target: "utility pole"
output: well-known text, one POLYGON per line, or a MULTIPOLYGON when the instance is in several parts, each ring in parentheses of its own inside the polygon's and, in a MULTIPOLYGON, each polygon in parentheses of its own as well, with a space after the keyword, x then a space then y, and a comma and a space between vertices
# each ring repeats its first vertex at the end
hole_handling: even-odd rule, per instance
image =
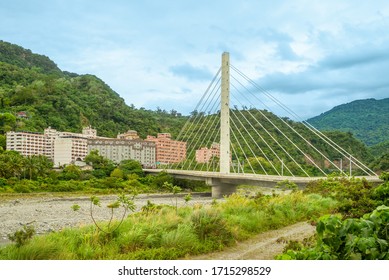
POLYGON ((351 178, 352 174, 352 157, 350 154, 350 160, 349 158, 350 164, 349 169, 350 175, 351 178))
POLYGON ((222 60, 221 83, 221 106, 220 145, 220 173, 224 173, 226 174, 230 173, 230 118, 230 70, 229 53, 225 51, 222 55, 222 60))

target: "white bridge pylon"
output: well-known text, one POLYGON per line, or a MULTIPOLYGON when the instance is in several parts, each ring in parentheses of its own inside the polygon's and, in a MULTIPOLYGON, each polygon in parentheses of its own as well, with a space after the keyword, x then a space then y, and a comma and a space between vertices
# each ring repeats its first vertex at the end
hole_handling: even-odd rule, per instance
POLYGON ((225 52, 222 55, 221 65, 193 112, 176 139, 187 143, 187 155, 185 161, 168 165, 162 168, 181 170, 189 170, 205 172, 218 172, 222 174, 241 173, 275 176, 298 177, 322 177, 334 172, 340 175, 351 176, 378 176, 374 172, 349 152, 333 141, 330 134, 324 134, 305 121, 289 108, 231 64, 229 53, 225 52), (209 155, 203 159, 196 158, 196 153, 200 150, 209 155), (272 113, 273 110, 284 112, 282 117, 272 113))

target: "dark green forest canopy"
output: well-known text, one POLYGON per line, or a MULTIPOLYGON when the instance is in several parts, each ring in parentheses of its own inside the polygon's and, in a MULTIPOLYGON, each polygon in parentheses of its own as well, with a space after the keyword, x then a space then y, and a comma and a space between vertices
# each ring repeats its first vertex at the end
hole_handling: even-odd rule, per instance
POLYGON ((330 110, 316 117, 309 119, 308 122, 320 130, 337 130, 349 132, 352 132, 354 136, 362 141, 369 146, 372 146, 389 140, 389 98, 379 100, 373 99, 358 100, 345 104, 337 106, 330 110))

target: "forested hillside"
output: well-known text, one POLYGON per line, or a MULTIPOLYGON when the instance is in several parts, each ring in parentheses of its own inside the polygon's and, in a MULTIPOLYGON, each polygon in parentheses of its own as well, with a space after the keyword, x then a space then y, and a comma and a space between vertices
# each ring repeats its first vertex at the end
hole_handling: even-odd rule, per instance
MULTIPOLYGON (((147 110, 143 108, 138 109, 133 106, 127 106, 122 98, 100 79, 92 75, 80 75, 61 71, 54 62, 45 56, 34 54, 30 51, 16 45, 0 41, 0 135, 11 130, 18 130, 42 132, 44 128, 50 126, 58 130, 80 132, 83 126, 90 125, 98 130, 98 135, 110 137, 114 137, 120 132, 124 132, 130 129, 137 130, 142 137, 160 132, 169 132, 176 136, 186 120, 185 117, 173 110, 169 112, 160 110, 156 111, 147 110)), ((4 137, 0 137, 0 145, 4 141, 4 137)))
MULTIPOLYGON (((154 135, 159 132, 170 132, 176 137, 188 118, 174 111, 168 112, 160 110, 153 111, 142 108, 138 109, 133 106, 127 106, 122 98, 100 79, 92 75, 82 75, 61 71, 54 62, 45 56, 34 54, 29 50, 0 40, 0 148, 5 146, 5 133, 11 130, 41 132, 49 126, 58 130, 80 132, 83 126, 90 125, 98 130, 98 135, 110 137, 116 137, 117 133, 124 132, 130 129, 137 130, 142 138, 149 134, 154 135)), ((368 163, 372 160, 371 154, 363 144, 346 132, 329 132, 328 135, 335 141, 358 158, 368 163)), ((309 138, 301 124, 288 120, 291 125, 312 141, 316 141, 309 138)), ((275 123, 281 125, 279 118, 269 112, 263 112, 275 123)), ((325 154, 331 159, 339 158, 338 154, 329 151, 323 146, 325 154)), ((387 131, 380 130, 379 135, 387 135, 387 131)), ((306 164, 306 159, 300 156, 299 161, 306 164)), ((383 117, 389 113, 377 110, 383 117)), ((372 126, 384 128, 380 123, 376 124, 372 126)), ((272 132, 277 138, 277 131, 272 132)), ((355 108, 360 107, 356 102, 355 108)), ((387 99, 382 102, 389 103, 387 99)), ((260 156, 260 151, 255 153, 260 156)), ((288 142, 283 143, 286 147, 288 142)), ((239 151, 237 157, 241 156, 239 151)), ((241 131, 245 130, 242 126, 241 131)), ((273 130, 270 126, 269 131, 273 130)))
POLYGON ((375 145, 389 140, 389 98, 379 100, 371 99, 353 101, 349 103, 337 106, 330 110, 316 117, 309 119, 308 122, 320 130, 339 130, 353 133, 355 137, 361 140, 369 146, 375 145))

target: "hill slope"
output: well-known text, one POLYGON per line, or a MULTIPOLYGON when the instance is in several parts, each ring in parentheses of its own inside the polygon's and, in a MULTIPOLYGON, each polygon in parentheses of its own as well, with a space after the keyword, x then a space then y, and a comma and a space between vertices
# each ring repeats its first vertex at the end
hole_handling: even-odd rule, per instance
POLYGON ((175 112, 157 111, 138 109, 132 106, 127 106, 122 98, 100 79, 92 75, 79 75, 61 71, 54 62, 45 56, 36 54, 19 46, 5 42, 0 41, 0 135, 10 130, 21 130, 41 132, 48 126, 64 131, 81 131, 83 126, 90 125, 95 128, 100 136, 114 137, 120 132, 124 132, 130 129, 137 130, 141 136, 163 132, 169 132, 174 135, 178 133, 187 118, 175 112), (20 118, 16 117, 18 112, 25 112, 27 117, 20 118))
POLYGON ((337 106, 332 109, 313 118, 306 120, 311 124, 320 130, 339 130, 353 133, 356 137, 365 143, 370 146, 389 140, 389 98, 379 100, 373 99, 359 100, 349 103, 337 106))

